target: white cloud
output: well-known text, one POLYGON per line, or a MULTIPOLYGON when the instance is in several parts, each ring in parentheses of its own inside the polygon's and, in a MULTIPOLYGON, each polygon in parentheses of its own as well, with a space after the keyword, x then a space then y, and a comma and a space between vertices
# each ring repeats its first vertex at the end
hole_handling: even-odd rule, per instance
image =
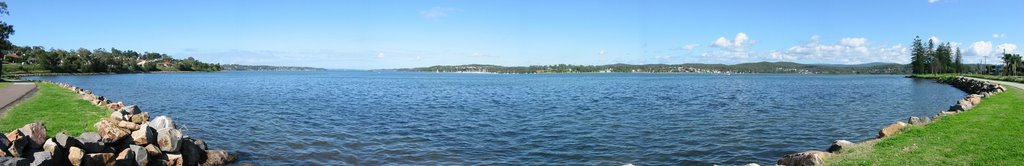
POLYGON ((997 46, 996 47, 998 52, 996 53, 1016 53, 1016 49, 1019 47, 1015 44, 1009 43, 1005 43, 997 46))
POLYGON ((605 50, 601 50, 598 52, 600 55, 603 55, 607 52, 605 50))
POLYGON ((937 44, 941 43, 941 39, 940 39, 937 37, 933 36, 931 37, 927 40, 925 42, 931 41, 932 42, 936 44, 937 44))
MULTIPOLYGON (((854 47, 858 47, 862 46, 866 43, 867 39, 865 38, 843 38, 840 43, 841 44, 847 46, 854 47)), ((812 36, 812 40, 817 41, 814 36, 812 36)))
POLYGON ((795 61, 807 63, 832 63, 853 64, 877 62, 904 63, 908 63, 910 59, 909 50, 906 46, 900 45, 884 46, 870 44, 869 40, 865 38, 843 38, 838 43, 832 44, 820 43, 821 36, 814 35, 806 44, 793 46, 783 51, 772 51, 765 57, 774 60, 795 61))
POLYGON ((999 33, 997 34, 993 34, 992 37, 995 38, 1005 38, 1006 36, 1006 34, 999 33))
POLYGON ((385 57, 384 53, 379 53, 375 56, 378 58, 384 58, 385 57))
POLYGON ((940 0, 928 0, 928 3, 935 3, 939 1, 940 0))
POLYGON ((683 51, 684 50, 688 50, 686 51, 692 50, 700 46, 700 44, 689 44, 682 46, 683 51))
POLYGON ((979 41, 971 44, 970 49, 970 53, 974 53, 971 55, 980 56, 987 56, 991 54, 992 52, 992 43, 988 41, 979 41))
POLYGON ((454 9, 452 8, 439 7, 435 7, 421 12, 421 15, 426 18, 431 19, 437 19, 441 18, 446 17, 448 16, 450 12, 454 11, 454 9))
POLYGON ((748 35, 741 32, 737 33, 733 40, 726 39, 725 37, 721 37, 712 42, 710 46, 721 48, 721 50, 715 50, 703 53, 701 57, 710 58, 715 61, 736 62, 737 60, 742 61, 746 61, 757 58, 751 56, 752 53, 748 49, 755 44, 756 44, 756 40, 750 39, 748 35))
POLYGON ((727 48, 732 46, 731 42, 729 42, 729 40, 723 37, 721 37, 719 38, 713 42, 712 43, 713 47, 714 46, 720 47, 727 48))
POLYGON ((735 38, 731 41, 725 37, 721 37, 712 42, 712 46, 730 50, 733 51, 744 51, 748 48, 756 43, 756 41, 749 38, 747 34, 741 32, 736 34, 735 38))

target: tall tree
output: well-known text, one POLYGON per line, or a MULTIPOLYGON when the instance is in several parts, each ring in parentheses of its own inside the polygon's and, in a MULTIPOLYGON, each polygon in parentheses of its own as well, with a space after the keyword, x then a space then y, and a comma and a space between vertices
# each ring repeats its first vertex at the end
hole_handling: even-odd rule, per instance
POLYGON ((1011 54, 1008 54, 1004 52, 1002 57, 1001 58, 1003 61, 1003 68, 1002 75, 1009 75, 1010 73, 1010 66, 1014 64, 1013 62, 1012 62, 1014 58, 1013 57, 1011 54))
MULTIPOLYGON (((8 39, 14 32, 13 25, 10 25, 0 20, 0 50, 10 50, 14 47, 8 39)), ((9 14, 9 11, 7 10, 7 6, 6 2, 0 2, 0 16, 7 15, 9 14)))
POLYGON ((925 65, 928 69, 930 73, 936 73, 937 69, 936 66, 935 49, 934 42, 931 38, 928 41, 928 47, 927 47, 925 55, 926 55, 925 65))
POLYGON ((963 72, 963 67, 961 51, 958 46, 956 49, 955 56, 955 69, 958 74, 962 74, 964 71, 963 72))
MULTIPOLYGON (((8 39, 14 32, 13 26, 6 23, 0 20, 0 75, 3 71, 2 64, 6 61, 7 55, 7 50, 10 50, 14 47, 8 39)), ((0 16, 9 14, 6 2, 0 1, 0 16)))
POLYGON ((951 56, 952 53, 950 44, 948 43, 942 44, 940 43, 933 53, 934 59, 933 65, 935 66, 936 73, 951 73, 952 65, 953 64, 951 56))
POLYGON ((926 72, 925 59, 926 61, 926 52, 921 40, 919 36, 916 36, 912 45, 912 73, 915 74, 921 74, 926 72))

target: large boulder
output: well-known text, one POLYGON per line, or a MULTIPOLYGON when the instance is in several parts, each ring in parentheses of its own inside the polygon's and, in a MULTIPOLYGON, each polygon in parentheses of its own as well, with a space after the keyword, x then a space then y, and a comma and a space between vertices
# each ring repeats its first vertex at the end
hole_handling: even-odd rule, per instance
POLYGON ((74 166, 82 166, 84 163, 85 152, 81 149, 77 147, 71 146, 68 150, 68 156, 67 158, 70 164, 74 166))
POLYGON ((149 119, 150 116, 148 112, 143 112, 139 114, 134 114, 130 116, 128 120, 132 122, 132 123, 141 124, 146 122, 149 121, 150 117, 149 119))
POLYGON ((184 163, 183 156, 179 154, 168 154, 167 153, 165 163, 166 161, 166 165, 173 165, 178 166, 185 165, 184 163))
POLYGON ((915 116, 911 116, 908 120, 909 124, 912 125, 925 125, 931 122, 931 119, 927 117, 921 118, 915 116))
POLYGON ((104 152, 108 152, 104 142, 101 141, 101 138, 99 134, 95 132, 85 132, 80 135, 77 139, 77 140, 81 142, 81 146, 82 150, 89 153, 104 152))
POLYGON ((43 145, 43 150, 47 152, 54 153, 55 153, 63 148, 60 148, 54 140, 55 139, 47 139, 43 145))
POLYGON ((140 126, 138 124, 127 121, 119 121, 117 124, 117 126, 122 128, 127 129, 130 131, 140 130, 140 126))
POLYGON ((159 156, 164 153, 154 144, 150 144, 145 146, 145 149, 150 156, 159 156))
POLYGON ((127 114, 129 115, 142 113, 137 105, 128 105, 130 106, 126 106, 120 109, 120 112, 122 112, 122 114, 127 114))
POLYGON ((115 159, 114 161, 115 154, 113 153, 90 153, 85 155, 85 164, 83 165, 96 166, 104 165, 108 166, 115 165, 115 159))
POLYGON ((93 126, 97 128, 100 137, 101 142, 107 143, 111 143, 119 141, 126 136, 130 134, 129 130, 119 127, 118 124, 121 121, 111 118, 107 118, 98 122, 93 126))
POLYGON ((47 139, 46 131, 45 126, 41 123, 32 123, 24 125, 22 128, 18 129, 26 136, 30 139, 32 144, 31 143, 32 148, 36 149, 41 148, 47 139))
POLYGON ((23 134, 19 129, 16 129, 11 132, 5 135, 5 136, 10 142, 6 150, 7 156, 22 157, 23 153, 30 145, 32 141, 23 134))
POLYGON ((81 146, 81 142, 73 137, 68 136, 65 132, 62 131, 55 135, 54 139, 58 146, 59 146, 63 148, 67 148, 73 146, 81 146))
POLYGON ((977 105, 980 104, 981 100, 981 95, 975 94, 971 94, 966 97, 966 99, 972 103, 973 105, 977 105))
POLYGON ((211 151, 207 151, 206 156, 207 156, 205 161, 200 165, 204 166, 222 166, 236 161, 237 157, 226 152, 227 151, 219 150, 209 150, 211 151))
POLYGON ((837 140, 832 143, 832 145, 826 150, 830 153, 840 153, 842 149, 850 148, 851 147, 856 145, 855 143, 845 140, 837 140))
POLYGON ((959 100, 956 104, 950 107, 948 111, 965 111, 969 110, 974 107, 973 106, 970 101, 964 100, 959 100))
POLYGON ((45 142, 43 146, 44 152, 45 152, 49 153, 52 157, 52 161, 51 162, 58 165, 67 165, 68 153, 66 148, 60 147, 54 138, 50 138, 45 142))
POLYGON ((177 152, 180 148, 181 141, 183 137, 180 131, 176 129, 170 128, 162 128, 157 130, 157 144, 161 151, 168 152, 177 152))
POLYGON ((777 161, 776 165, 793 166, 814 166, 823 165, 824 159, 831 156, 831 154, 827 152, 817 151, 809 151, 805 152, 798 153, 785 155, 781 159, 777 161))
POLYGON ((202 149, 197 145, 190 138, 186 138, 181 141, 181 146, 180 153, 183 157, 185 165, 197 165, 202 163, 207 159, 206 151, 202 149))
POLYGON ((122 112, 118 111, 113 111, 110 116, 110 118, 114 118, 120 120, 124 120, 125 115, 122 112))
POLYGON ((160 129, 167 128, 176 129, 176 127, 174 123, 169 117, 163 116, 156 116, 158 117, 152 119, 149 123, 149 126, 153 128, 158 130, 160 129))
POLYGON ((140 126, 140 129, 136 130, 131 133, 131 138, 133 142, 133 144, 145 146, 146 145, 156 142, 156 131, 144 124, 140 126))
POLYGON ((132 159, 133 157, 135 163, 141 166, 145 166, 148 162, 150 157, 145 147, 141 146, 133 145, 129 145, 131 146, 127 149, 131 151, 132 155, 132 159))
POLYGON ((882 138, 892 136, 897 134, 902 131, 902 130, 908 126, 908 124, 903 122, 896 122, 892 124, 891 124, 884 128, 879 131, 879 134, 877 138, 882 138))

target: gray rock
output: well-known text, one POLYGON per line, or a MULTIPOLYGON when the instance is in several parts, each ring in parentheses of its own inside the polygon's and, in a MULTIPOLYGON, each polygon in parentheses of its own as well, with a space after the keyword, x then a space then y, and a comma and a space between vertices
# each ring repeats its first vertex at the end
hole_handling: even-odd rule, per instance
POLYGON ((208 150, 207 145, 204 140, 198 139, 194 139, 193 143, 194 142, 197 146, 199 146, 200 149, 204 150, 208 150))
POLYGON ((116 118, 114 119, 125 120, 123 119, 124 115, 121 111, 113 111, 110 116, 110 118, 116 118))
POLYGON ((19 166, 30 165, 30 164, 32 161, 28 159, 24 158, 14 157, 0 157, 0 165, 11 166, 19 166))
POLYGON ((236 161, 237 157, 226 152, 227 151, 219 150, 210 150, 212 151, 207 151, 206 156, 207 156, 205 161, 200 165, 207 166, 221 166, 229 164, 236 161))
POLYGON ((912 125, 921 125, 922 123, 921 119, 920 118, 915 116, 911 116, 908 120, 909 124, 912 125))
POLYGON ((831 154, 826 152, 818 151, 808 151, 799 153, 784 155, 781 159, 777 161, 776 165, 795 166, 810 166, 823 165, 824 159, 831 156, 831 154))
POLYGON ((76 139, 81 142, 82 146, 80 147, 83 151, 91 153, 102 152, 106 152, 104 151, 108 149, 107 148, 104 143, 100 141, 100 136, 95 132, 85 132, 80 135, 80 136, 76 139))
POLYGON ((180 148, 181 141, 182 139, 182 135, 180 131, 176 129, 170 128, 162 128, 157 130, 157 144, 161 151, 168 152, 177 152, 180 148))
POLYGON ((63 148, 67 148, 73 146, 81 146, 81 142, 74 138, 69 136, 64 132, 59 132, 54 138, 55 142, 56 140, 57 145, 63 148))
POLYGON ((133 156, 132 156, 137 165, 143 166, 147 165, 149 160, 149 156, 147 151, 144 146, 130 145, 129 150, 131 150, 133 156))
POLYGON ((128 105, 130 106, 126 106, 120 109, 120 112, 122 112, 122 114, 133 115, 133 114, 137 114, 142 113, 137 105, 128 105))
POLYGON ((46 166, 55 165, 55 164, 52 160, 54 159, 53 158, 50 153, 46 152, 37 152, 33 154, 33 158, 31 163, 28 165, 33 166, 46 166))
POLYGON ((846 140, 837 140, 833 142, 833 144, 826 150, 830 153, 836 153, 841 152, 842 149, 848 148, 853 146, 857 144, 854 143, 846 140))
POLYGON ((157 116, 157 117, 153 119, 149 122, 149 126, 157 130, 165 128, 177 129, 174 123, 169 117, 163 116, 157 116))

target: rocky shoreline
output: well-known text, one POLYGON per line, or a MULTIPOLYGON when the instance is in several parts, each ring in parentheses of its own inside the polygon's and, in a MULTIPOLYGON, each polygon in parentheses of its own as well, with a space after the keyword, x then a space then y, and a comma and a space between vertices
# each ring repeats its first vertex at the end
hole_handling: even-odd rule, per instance
MULTIPOLYGON (((939 79, 938 81, 944 83, 949 84, 969 94, 969 95, 958 101, 947 110, 941 112, 931 117, 916 117, 912 116, 908 118, 907 122, 899 121, 893 123, 881 129, 876 138, 868 141, 872 141, 899 134, 908 127, 914 125, 918 125, 922 126, 941 119, 942 117, 955 115, 969 110, 982 102, 982 98, 986 98, 993 95, 1006 91, 1006 88, 1001 85, 989 82, 963 77, 957 77, 952 79, 939 79)), ((858 143, 854 143, 846 140, 836 140, 829 148, 824 151, 815 150, 785 155, 775 163, 776 165, 797 166, 804 166, 823 165, 824 159, 840 153, 842 149, 858 145, 858 143)))
MULTIPOLYGON (((126 105, 122 102, 112 102, 87 90, 64 83, 53 83, 63 88, 76 92, 85 100, 99 107, 105 108, 111 111, 110 117, 105 118, 94 124, 97 132, 85 132, 77 137, 69 136, 63 132, 58 133, 55 137, 48 138, 43 123, 31 123, 8 133, 4 137, 0 137, 0 165, 73 165, 77 166, 86 165, 136 165, 140 166, 149 165, 169 166, 176 165, 207 165, 211 166, 224 165, 234 162, 237 158, 232 154, 222 150, 208 150, 205 141, 182 134, 170 117, 160 116, 150 119, 150 113, 141 111, 137 105, 126 105)), ((52 83, 47 81, 41 81, 45 83, 52 83)))

